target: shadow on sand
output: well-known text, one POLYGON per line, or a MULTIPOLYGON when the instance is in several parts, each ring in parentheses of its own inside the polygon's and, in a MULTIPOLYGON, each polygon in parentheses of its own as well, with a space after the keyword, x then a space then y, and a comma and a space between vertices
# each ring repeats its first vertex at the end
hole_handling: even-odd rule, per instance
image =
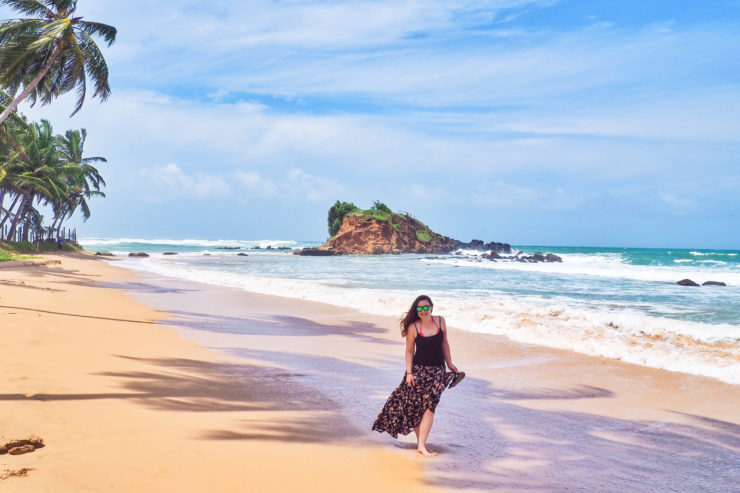
MULTIPOLYGON (((425 462, 428 483, 448 489, 475 489, 489 491, 624 491, 735 492, 740 482, 740 425, 700 416, 680 414, 681 423, 617 418, 570 410, 534 409, 524 401, 567 400, 571 407, 581 399, 613 399, 612 390, 577 383, 566 389, 530 388, 500 388, 470 372, 461 385, 443 393, 429 444, 442 455, 425 462)), ((182 311, 166 324, 214 332, 250 335, 311 335, 342 334, 367 344, 368 360, 362 364, 344 359, 340 353, 331 357, 283 351, 263 351, 244 347, 221 348, 223 351, 268 364, 264 367, 251 364, 223 364, 187 359, 139 359, 145 371, 101 373, 118 381, 124 392, 105 394, 43 394, 30 399, 56 400, 75 399, 128 399, 148 408, 186 412, 243 412, 242 429, 206 430, 196 438, 207 440, 272 440, 282 442, 323 442, 336 440, 410 447, 408 440, 399 442, 369 430, 388 395, 402 378, 403 360, 375 356, 374 344, 389 343, 378 335, 385 330, 367 323, 341 323, 326 325, 280 314, 238 317, 182 311), (285 418, 277 422, 263 421, 262 410, 285 412, 285 418)), ((5 394, 0 400, 29 399, 21 395, 5 394)), ((154 288, 147 293, 162 294, 154 288)))

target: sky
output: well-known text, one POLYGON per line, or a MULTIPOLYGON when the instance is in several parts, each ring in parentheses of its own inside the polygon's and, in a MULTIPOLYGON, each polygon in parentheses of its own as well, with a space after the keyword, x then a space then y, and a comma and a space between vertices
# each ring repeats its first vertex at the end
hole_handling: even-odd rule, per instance
MULTIPOLYGON (((472 238, 522 245, 706 248, 740 248, 740 0, 677 1, 505 0, 281 1, 213 0, 209 1, 79 0, 77 15, 118 27, 117 43, 103 51, 109 65, 112 96, 105 104, 90 99, 73 119, 74 97, 63 97, 47 107, 21 108, 32 119, 48 118, 59 133, 71 128, 87 128, 86 154, 108 158, 100 169, 107 182, 105 199, 93 199, 91 219, 74 223, 82 237, 326 240, 328 209, 337 199, 368 208, 375 199, 398 211, 407 211, 439 233, 468 242, 472 238)), ((0 7, 0 19, 17 17, 8 7, 0 7)))

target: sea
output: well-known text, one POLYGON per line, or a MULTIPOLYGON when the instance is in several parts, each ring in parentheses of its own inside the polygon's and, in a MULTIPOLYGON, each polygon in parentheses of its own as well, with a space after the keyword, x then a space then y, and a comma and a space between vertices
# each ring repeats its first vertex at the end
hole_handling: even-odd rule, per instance
POLYGON ((731 250, 513 246, 512 254, 553 253, 563 258, 561 263, 524 263, 509 259, 490 261, 476 250, 463 250, 443 255, 353 255, 330 257, 313 257, 293 255, 295 249, 319 246, 320 242, 281 240, 232 240, 86 238, 79 241, 86 250, 109 252, 124 259, 115 265, 174 278, 242 289, 246 291, 333 304, 373 314, 401 316, 419 293, 431 296, 437 314, 444 315, 450 326, 461 330, 506 336, 512 340, 621 360, 640 365, 710 377, 739 386, 740 382, 740 251, 731 250), (676 284, 681 279, 724 282, 726 286, 687 287, 676 284), (128 258, 130 252, 148 252, 148 258, 128 258))

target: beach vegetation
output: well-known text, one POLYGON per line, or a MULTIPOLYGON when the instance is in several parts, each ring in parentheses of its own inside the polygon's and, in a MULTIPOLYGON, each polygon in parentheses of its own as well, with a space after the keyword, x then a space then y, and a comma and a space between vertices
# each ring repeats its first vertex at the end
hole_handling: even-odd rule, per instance
POLYGON ((431 240, 431 236, 429 230, 416 230, 416 236, 419 241, 423 243, 427 243, 431 240))
POLYGON ((375 200, 372 205, 371 209, 387 213, 388 214, 392 214, 392 212, 390 208, 386 205, 378 200, 375 200))
POLYGON ((335 236, 341 227, 344 216, 351 213, 370 218, 377 221, 386 222, 400 235, 405 225, 412 224, 410 230, 415 231, 417 239, 422 243, 426 243, 430 242, 434 233, 422 222, 406 213, 398 213, 394 212, 385 204, 376 200, 369 209, 361 210, 351 203, 337 201, 329 211, 329 223, 330 227, 329 231, 331 236, 335 236))
POLYGON ((14 97, 0 112, 0 126, 15 111, 19 103, 27 99, 33 105, 38 102, 45 106, 62 94, 75 90, 77 97, 72 116, 81 108, 86 97, 88 84, 94 86, 93 97, 105 101, 110 95, 108 66, 99 47, 93 38, 102 39, 109 47, 116 40, 117 29, 104 23, 86 21, 76 14, 77 0, 0 0, 0 5, 7 5, 20 13, 24 17, 0 21, 0 87, 14 97))
MULTIPOLYGON (((59 251, 58 245, 55 240, 41 240, 43 241, 32 242, 26 241, 12 242, 0 241, 0 250, 4 251, 12 255, 29 254, 42 253, 59 251)), ((84 252, 82 248, 69 241, 62 242, 62 251, 69 252, 84 252)))
POLYGON ((354 204, 350 202, 341 202, 337 200, 335 204, 328 210, 328 227, 330 236, 336 235, 341 227, 344 217, 350 213, 359 211, 359 208, 354 204))
POLYGON ((0 238, 7 240, 51 239, 61 235, 63 223, 79 210, 84 221, 90 217, 89 198, 105 195, 99 190, 106 184, 94 164, 107 161, 101 157, 84 157, 84 145, 87 134, 85 129, 67 131, 64 135, 55 134, 50 123, 46 121, 28 123, 22 115, 0 124, 0 166, 4 172, 0 184, 0 238), (50 225, 45 227, 40 207, 45 207, 53 212, 50 225))

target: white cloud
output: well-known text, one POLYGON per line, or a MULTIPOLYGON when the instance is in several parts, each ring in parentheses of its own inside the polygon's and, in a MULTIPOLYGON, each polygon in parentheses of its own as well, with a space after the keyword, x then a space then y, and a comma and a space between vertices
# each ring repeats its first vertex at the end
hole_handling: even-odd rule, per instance
POLYGON ((184 173, 177 164, 171 163, 162 166, 143 169, 138 173, 143 181, 142 188, 150 193, 145 193, 142 198, 153 201, 160 201, 175 198, 182 198, 193 197, 201 200, 208 199, 214 199, 230 195, 232 190, 229 184, 220 176, 209 175, 199 172, 188 174, 184 173))
POLYGON ((279 189, 271 180, 263 178, 256 172, 252 171, 246 172, 238 171, 233 174, 237 182, 242 190, 249 193, 255 194, 260 197, 277 197, 279 194, 279 189))
POLYGON ((658 194, 659 199, 669 206, 669 211, 674 214, 681 215, 687 214, 695 210, 697 206, 693 199, 686 197, 678 197, 673 194, 664 192, 658 194))
POLYGON ((471 197, 473 203, 478 206, 489 208, 514 210, 512 209, 537 210, 572 210, 578 208, 582 203, 582 199, 572 192, 567 192, 560 187, 551 188, 524 186, 506 183, 498 181, 494 183, 486 183, 479 185, 471 197))
POLYGON ((221 174, 207 174, 197 171, 187 173, 173 162, 165 165, 142 169, 136 175, 136 182, 141 192, 141 199, 152 202, 160 202, 170 200, 192 199, 199 200, 219 200, 245 197, 275 200, 283 202, 318 202, 330 200, 344 193, 345 189, 336 179, 313 175, 297 168, 278 173, 280 177, 275 180, 265 177, 254 171, 237 171, 221 174))

